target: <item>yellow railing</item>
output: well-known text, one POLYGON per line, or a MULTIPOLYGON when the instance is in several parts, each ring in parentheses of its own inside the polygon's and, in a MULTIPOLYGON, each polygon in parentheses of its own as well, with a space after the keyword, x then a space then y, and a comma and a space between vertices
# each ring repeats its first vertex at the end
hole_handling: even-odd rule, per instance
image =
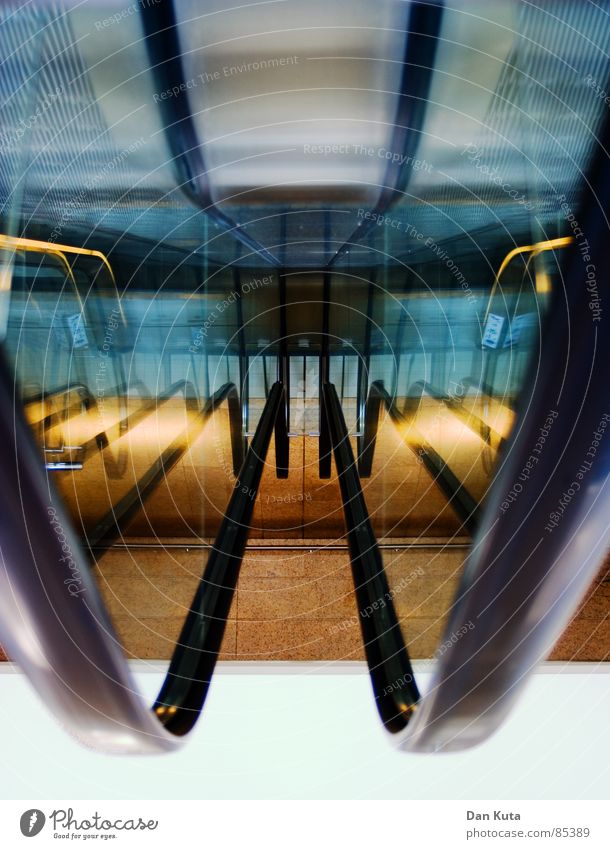
POLYGON ((491 291, 489 297, 485 317, 486 321, 490 310, 492 299, 499 284, 500 278, 507 267, 516 256, 527 253, 531 254, 525 268, 534 257, 543 252, 550 250, 560 249, 569 246, 573 241, 573 237, 568 236, 539 242, 529 245, 517 247, 508 252, 504 258, 495 276, 491 291))
POLYGON ((123 321, 124 317, 121 300, 118 292, 116 280, 113 270, 106 256, 100 251, 66 245, 19 237, 14 237, 0 234, 0 249, 16 252, 37 252, 57 257, 65 269, 67 275, 72 283, 79 298, 73 271, 67 255, 74 255, 91 257, 99 260, 109 273, 117 298, 118 307, 123 321))

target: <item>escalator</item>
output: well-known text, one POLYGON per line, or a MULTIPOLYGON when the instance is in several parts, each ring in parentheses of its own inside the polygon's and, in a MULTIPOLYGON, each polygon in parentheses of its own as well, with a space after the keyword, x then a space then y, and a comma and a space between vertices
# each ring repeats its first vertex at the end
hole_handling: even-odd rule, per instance
POLYGON ((29 136, 0 159, 0 335, 0 486, 10 496, 0 516, 0 640, 53 712, 84 744, 103 751, 143 753, 174 750, 194 727, 206 702, 217 661, 366 660, 381 724, 410 752, 464 749, 483 741, 504 721, 530 673, 569 624, 600 564, 607 521, 605 490, 610 451, 603 437, 610 417, 604 388, 610 336, 598 327, 608 256, 605 211, 610 207, 607 116, 592 89, 567 77, 568 66, 587 72, 593 44, 601 55, 610 32, 610 17, 566 3, 552 19, 542 3, 507 3, 474 15, 459 3, 354 3, 349 27, 340 4, 278 5, 248 4, 200 17, 194 3, 162 0, 97 33, 94 1, 56 16, 47 8, 0 17, 8 77, 21 78, 33 61, 20 50, 24 27, 33 29, 26 43, 46 61, 27 87, 6 92, 8 132, 47 93, 29 136), (169 660, 168 673, 151 710, 137 692, 125 657, 169 660), (413 660, 435 660, 432 688, 419 691, 413 660), (548 85, 541 93, 524 84, 534 66, 548 85), (48 86, 55 77, 65 82, 66 97, 49 99, 48 86), (579 132, 556 119, 559 96, 579 132), (565 37, 581 27, 583 44, 565 37), (311 28, 314 11, 326 25, 311 28))
POLYGON ((442 440, 430 423, 441 424, 438 413, 434 413, 420 423, 411 420, 419 418, 417 409, 409 408, 409 417, 399 412, 395 403, 384 388, 383 382, 372 383, 366 403, 364 436, 359 456, 359 472, 362 477, 370 477, 377 440, 377 431, 381 404, 395 426, 402 433, 402 437, 417 457, 453 507, 465 530, 472 534, 476 528, 478 505, 483 496, 479 479, 474 486, 469 482, 469 474, 472 470, 470 456, 479 452, 472 452, 461 433, 449 440, 442 440), (444 457, 457 445, 461 449, 455 461, 457 474, 444 457), (446 453, 440 453, 434 446, 435 441, 439 448, 446 453), (465 463, 466 469, 459 468, 465 463))
MULTIPOLYGON (((440 696, 421 699, 409 654, 411 617, 416 594, 410 574, 385 562, 385 550, 392 542, 436 540, 446 555, 459 554, 459 572, 466 538, 479 538, 488 500, 493 496, 493 473, 507 448, 510 428, 498 425, 501 411, 509 408, 504 393, 474 378, 462 379, 463 395, 443 391, 427 380, 408 383, 400 400, 388 393, 382 379, 374 380, 373 335, 366 335, 364 357, 355 364, 345 352, 322 351, 319 361, 281 345, 271 355, 278 377, 302 374, 302 380, 271 383, 266 359, 262 365, 263 397, 253 376, 258 357, 245 337, 238 339, 232 362, 220 357, 211 385, 235 371, 240 383, 224 382, 202 404, 197 384, 183 377, 152 394, 138 373, 99 396, 80 381, 25 395, 23 420, 15 422, 19 439, 7 435, 6 443, 20 446, 15 458, 21 486, 31 474, 32 512, 25 517, 24 535, 31 537, 30 523, 46 509, 65 574, 47 574, 42 585, 33 580, 44 553, 35 551, 27 599, 61 579, 70 599, 94 596, 94 576, 76 554, 82 545, 103 573, 104 557, 120 543, 128 548, 164 538, 207 540, 205 566, 171 656, 168 675, 152 709, 157 726, 133 694, 117 651, 118 641, 101 609, 86 604, 74 624, 78 634, 75 644, 120 683, 116 691, 98 694, 95 675, 70 677, 62 660, 67 689, 91 699, 92 713, 80 712, 78 736, 91 745, 133 751, 167 749, 192 729, 202 709, 231 618, 249 535, 265 532, 283 536, 297 528, 305 539, 343 537, 336 524, 343 513, 359 626, 379 714, 386 729, 414 749, 459 748, 487 735, 491 727, 480 707, 505 692, 515 672, 510 664, 500 664, 489 644, 493 639, 475 614, 486 597, 492 607, 495 582, 481 597, 482 573, 472 590, 472 551, 449 611, 440 660, 449 662, 455 644, 471 658, 484 651, 494 666, 493 686, 453 667, 450 683, 439 686, 440 696), (283 485, 327 493, 321 501, 301 499, 299 511, 270 509, 279 521, 276 530, 261 510, 260 486, 264 475, 283 485), (312 360, 319 374, 341 378, 340 392, 326 379, 319 398, 307 373, 312 360), (187 510, 190 477, 207 501, 206 509, 187 510), (395 487, 387 474, 400 457, 400 474, 395 487), (275 432, 275 463, 267 463, 268 447, 275 432), (447 699, 467 704, 449 716, 447 699), (116 722, 131 729, 117 744, 116 722), (107 712, 108 719, 100 724, 98 712, 107 712)), ((48 668, 56 669, 65 647, 51 620, 41 620, 48 668)), ((60 714, 67 695, 54 690, 42 670, 34 679, 60 714)), ((277 337, 286 337, 290 305, 280 286, 277 337)), ((27 666, 22 644, 8 637, 8 652, 27 666)), ((6 402, 21 391, 5 367, 6 402)), ((522 629, 507 623, 503 639, 522 640, 522 629)), ((532 576, 519 587, 516 579, 511 591, 532 594, 532 576)), ((189 374, 196 375, 201 364, 188 360, 189 374)), ((23 383, 44 385, 44 374, 23 383)), ((514 596, 499 605, 514 609, 514 596)), ((71 356, 83 356, 72 341, 71 356)), ((77 370, 84 375, 88 367, 84 359, 77 370)), ((48 541, 38 526, 40 545, 48 541)), ((243 327, 243 313, 237 316, 237 327, 243 327)), ((16 348, 10 349, 17 370, 16 348)))

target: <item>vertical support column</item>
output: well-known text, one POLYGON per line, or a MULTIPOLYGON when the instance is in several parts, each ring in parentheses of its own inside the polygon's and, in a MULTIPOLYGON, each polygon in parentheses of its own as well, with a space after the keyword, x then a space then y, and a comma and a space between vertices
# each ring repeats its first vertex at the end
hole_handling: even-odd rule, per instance
POLYGON ((233 268, 233 286, 237 313, 238 333, 239 359, 239 392, 241 400, 242 429, 244 434, 247 434, 249 430, 249 373, 243 314, 242 294, 241 289, 239 269, 235 265, 233 268))
POLYGON ((365 411, 370 373, 370 355, 375 284, 375 272, 373 272, 369 280, 367 296, 366 322, 365 326, 363 350, 362 355, 358 357, 357 388, 357 415, 356 423, 358 454, 362 453, 364 446, 363 436, 365 419, 365 411))
POLYGON ((330 292, 331 282, 330 271, 326 270, 323 277, 323 309, 321 350, 319 374, 319 402, 320 406, 319 439, 319 478, 324 479, 330 478, 331 470, 331 441, 324 389, 330 378, 329 343, 330 292))
MULTIPOLYGON (((276 473, 278 478, 284 479, 288 478, 289 460, 289 445, 288 436, 290 425, 290 367, 288 349, 287 310, 287 293, 286 276, 283 270, 278 271, 280 332, 278 366, 278 379, 284 389, 281 411, 276 418, 275 425, 276 473)), ((285 217, 282 221, 282 239, 285 240, 285 217)))
POLYGON ((287 290, 285 273, 280 270, 279 278, 280 327, 278 377, 279 381, 282 383, 286 390, 284 402, 285 406, 285 416, 288 430, 290 426, 290 377, 288 347, 287 330, 287 290))

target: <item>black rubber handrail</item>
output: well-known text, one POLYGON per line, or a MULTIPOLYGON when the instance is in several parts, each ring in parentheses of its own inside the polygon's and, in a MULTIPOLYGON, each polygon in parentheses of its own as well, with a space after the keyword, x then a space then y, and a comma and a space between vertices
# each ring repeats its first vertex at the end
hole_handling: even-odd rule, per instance
POLYGON ((238 244, 234 264, 232 269, 233 295, 236 310, 237 328, 236 332, 238 344, 239 391, 241 399, 241 406, 242 428, 245 435, 249 432, 250 406, 250 397, 249 388, 250 378, 244 320, 240 272, 237 262, 241 253, 241 245, 238 244))
POLYGON ((396 114, 394 118, 392 137, 387 149, 402 153, 401 164, 389 159, 379 197, 370 215, 360 221, 349 237, 329 260, 328 268, 337 262, 355 242, 361 241, 384 213, 397 201, 403 198, 408 188, 412 161, 415 156, 424 124, 427 104, 427 97, 433 75, 435 55, 441 28, 444 4, 440 1, 426 0, 426 2, 412 2, 408 7, 407 35, 402 65, 402 73, 396 114))
POLYGON ((495 443, 497 447, 502 444, 504 439, 500 434, 478 416, 462 406, 463 396, 459 400, 443 392, 428 381, 422 380, 415 382, 409 387, 403 409, 403 414, 410 419, 415 416, 419 410, 424 393, 443 404, 453 413, 463 421, 465 425, 489 446, 495 443))
MULTIPOLYGON (((289 470, 289 460, 290 398, 290 360, 288 350, 287 283, 286 274, 281 272, 278 276, 279 326, 279 348, 277 364, 278 368, 277 378, 284 388, 284 413, 276 418, 275 434, 276 476, 280 479, 287 479, 289 470)), ((281 242, 285 249, 286 228, 285 223, 285 217, 282 217, 282 238, 281 242)))
MULTIPOLYGON (((276 418, 274 433, 274 442, 276 461, 276 477, 279 479, 287 479, 289 474, 289 444, 287 414, 287 404, 283 400, 284 410, 276 418)), ((284 394, 287 394, 285 389, 284 394)))
POLYGON ((35 403, 39 403, 43 401, 53 400, 75 392, 81 393, 87 400, 91 400, 93 397, 88 387, 83 383, 69 383, 48 391, 42 390, 34 394, 22 398, 22 403, 24 407, 35 403))
MULTIPOLYGON (((83 401, 79 412, 76 404, 68 408, 46 416, 39 422, 34 423, 38 426, 41 443, 46 449, 44 443, 46 433, 53 428, 79 415, 84 411, 86 412, 92 408, 97 411, 99 410, 98 400, 84 383, 77 383, 69 386, 62 390, 54 392, 49 397, 55 398, 75 392, 79 392, 83 401)), ((103 449, 109 444, 108 430, 101 430, 80 446, 81 452, 80 459, 84 460, 91 452, 93 448, 103 449)), ((125 472, 126 464, 126 463, 115 463, 109 462, 106 466, 106 471, 111 478, 122 477, 125 472)), ((103 393, 118 398, 125 398, 125 387, 116 387, 103 393)), ((130 425, 131 419, 127 416, 116 424, 113 429, 117 428, 122 432, 127 431, 130 425)), ((137 381, 135 385, 140 385, 147 395, 148 391, 141 381, 137 381)))
POLYGON ((250 530, 250 523, 270 441, 277 418, 285 415, 284 398, 285 388, 277 381, 272 387, 241 470, 199 586, 182 629, 165 681, 154 705, 154 711, 167 730, 177 735, 184 735, 193 727, 204 704, 220 649, 250 530))
POLYGON ((44 391, 22 398, 22 403, 24 407, 45 402, 55 401, 69 396, 74 393, 78 394, 80 401, 73 403, 61 410, 49 413, 34 421, 29 420, 31 425, 35 430, 39 440, 42 445, 47 432, 54 427, 81 413, 83 409, 87 410, 96 400, 86 385, 82 383, 72 383, 57 388, 48 393, 44 391))
POLYGON ((390 732, 397 733, 405 728, 420 698, 401 628, 394 608, 393 597, 385 572, 382 559, 370 521, 345 421, 334 384, 328 383, 324 387, 324 397, 329 423, 332 445, 341 491, 355 591, 364 645, 378 711, 385 726, 390 732))
MULTIPOLYGON (((124 496, 86 533, 87 543, 92 554, 94 547, 97 554, 108 549, 122 533, 125 527, 141 509, 145 501, 178 462, 190 447, 190 434, 196 430, 201 430, 215 410, 227 399, 231 436, 232 458, 234 475, 238 474, 243 462, 245 447, 245 438, 242 431, 239 395, 234 383, 226 383, 213 395, 196 414, 185 430, 168 446, 124 496)), ((161 403, 165 403, 178 391, 190 385, 187 381, 182 380, 173 385, 174 392, 170 395, 171 387, 160 397, 161 403)), ((159 405, 156 398, 152 406, 143 416, 150 415, 159 405)), ((193 410, 191 400, 186 405, 193 410)))
MULTIPOLYGON (((110 452, 105 451, 114 441, 119 439, 144 420, 154 413, 172 399, 177 393, 183 393, 187 410, 197 411, 197 394, 195 386, 189 380, 179 379, 156 397, 147 397, 134 412, 129 414, 105 431, 101 431, 83 443, 81 457, 83 461, 96 452, 101 450, 105 471, 109 479, 117 480, 123 478, 127 468, 129 457, 129 450, 126 445, 119 453, 119 460, 115 461, 110 452)), ((136 385, 140 385, 144 392, 148 393, 146 387, 138 381, 136 385)), ((125 389, 119 397, 124 397, 125 389)))
MULTIPOLYGON (((479 504, 441 456, 422 436, 416 443, 410 439, 404 441, 417 455, 447 499, 468 532, 474 533, 480 518, 479 504)), ((358 468, 361 479, 371 476, 378 430, 380 412, 382 405, 388 411, 391 420, 403 431, 409 426, 409 420, 398 409, 393 398, 389 395, 382 381, 376 381, 371 386, 367 397, 365 419, 365 430, 359 448, 358 468)))
MULTIPOLYGON (((127 469, 129 458, 129 449, 120 450, 118 461, 106 450, 110 444, 119 439, 179 393, 184 393, 186 408, 193 411, 197 410, 196 389, 190 381, 181 378, 157 396, 153 398, 147 397, 149 391, 141 381, 137 381, 131 386, 138 386, 145 399, 138 409, 123 418, 106 430, 102 430, 81 444, 78 460, 83 464, 93 455, 101 451, 105 473, 109 479, 116 480, 123 478, 127 469)), ((75 384, 76 391, 86 392, 87 409, 93 408, 99 412, 99 407, 97 399, 84 384, 75 384)), ((126 386, 120 386, 106 393, 121 397, 126 397, 126 386)), ((72 391, 70 387, 66 392, 72 391)))
MULTIPOLYGON (((46 437, 50 430, 91 409, 98 409, 97 398, 83 382, 68 384, 55 389, 48 393, 44 391, 22 400, 24 406, 45 401, 60 399, 76 392, 80 398, 80 406, 76 403, 65 407, 61 410, 48 414, 41 419, 31 424, 35 432, 39 443, 45 451, 49 450, 46 445, 46 437)), ((79 447, 79 468, 82 468, 86 458, 96 449, 103 450, 108 444, 109 440, 106 431, 100 431, 79 447)), ((125 452, 117 461, 108 456, 104 456, 104 463, 106 474, 113 479, 121 478, 125 473, 127 466, 127 455, 125 452)), ((118 396, 126 390, 118 387, 111 391, 118 396)), ((73 464, 65 464, 63 470, 69 471, 74 468, 73 464)), ((118 425, 126 423, 126 419, 118 425)))
MULTIPOLYGON (((158 103, 166 138, 172 154, 173 164, 177 171, 180 188, 191 201, 209 215, 212 220, 227 233, 275 267, 279 267, 279 260, 263 245, 247 233, 245 229, 217 206, 213 199, 201 141, 198 137, 187 96, 164 98, 158 103)), ((172 0, 159 0, 154 4, 141 4, 140 12, 151 69, 158 92, 178 87, 180 91, 187 92, 182 63, 177 21, 172 0)))
POLYGON ((31 425, 35 431, 39 442, 46 451, 50 447, 46 445, 47 438, 47 434, 56 427, 65 423, 79 416, 84 412, 88 411, 95 402, 90 396, 85 395, 77 388, 78 397, 72 400, 68 400, 71 392, 67 391, 63 396, 67 399, 62 408, 51 413, 46 414, 43 418, 36 421, 31 421, 31 425))
POLYGON ((499 396, 492 386, 481 380, 473 377, 463 378, 461 382, 465 388, 476 387, 478 393, 488 398, 506 406, 513 411, 516 411, 517 403, 515 399, 507 395, 499 396))

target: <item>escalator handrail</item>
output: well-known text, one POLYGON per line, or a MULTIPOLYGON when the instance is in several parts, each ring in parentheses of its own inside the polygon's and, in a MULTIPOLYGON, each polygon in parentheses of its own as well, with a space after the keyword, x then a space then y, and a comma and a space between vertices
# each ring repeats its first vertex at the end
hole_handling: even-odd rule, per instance
POLYGON ((187 395, 188 388, 194 392, 194 387, 187 380, 179 380, 143 409, 135 411, 131 418, 138 422, 152 414, 179 392, 184 392, 187 401, 186 408, 196 413, 195 421, 168 446, 120 500, 98 521, 93 529, 85 531, 88 547, 99 558, 101 552, 105 551, 120 537, 125 526, 140 510, 144 502, 153 492, 190 447, 188 434, 193 427, 201 429, 220 405, 226 400, 228 404, 233 471, 236 476, 242 466, 247 446, 243 429, 238 389, 233 382, 224 383, 200 409, 192 395, 187 395))
POLYGON ((492 439, 497 445, 502 443, 503 437, 477 415, 463 409, 461 404, 463 396, 459 401, 442 391, 426 380, 415 381, 409 388, 403 409, 404 416, 414 417, 420 406, 424 392, 432 398, 444 404, 450 411, 463 420, 464 424, 487 445, 491 445, 492 439), (415 393, 416 388, 423 390, 419 394, 415 393))
POLYGON ((24 407, 35 404, 46 403, 50 398, 54 401, 63 398, 67 398, 74 393, 79 394, 79 400, 71 403, 66 400, 62 409, 49 413, 44 414, 41 418, 34 421, 30 420, 31 427, 35 430, 38 440, 43 448, 46 448, 46 436, 50 430, 76 416, 80 415, 84 411, 95 405, 95 400, 88 388, 83 383, 72 384, 49 395, 43 393, 22 401, 24 407))
POLYGON ((389 150, 401 151, 404 155, 400 163, 389 159, 382 179, 378 199, 370 214, 360 220, 347 239, 332 256, 327 267, 331 267, 349 251, 351 245, 362 241, 374 225, 393 205, 403 199, 408 188, 412 171, 408 164, 415 158, 427 110, 427 97, 432 81, 437 44, 440 38, 443 16, 443 0, 428 0, 424 3, 418 0, 407 7, 408 20, 404 23, 407 35, 402 63, 402 72, 398 95, 398 104, 393 123, 392 138, 388 145, 389 150))
MULTIPOLYGON (((83 382, 66 384, 48 393, 44 392, 22 399, 23 406, 59 399, 68 396, 74 392, 79 394, 86 410, 92 407, 97 410, 98 406, 98 399, 83 382)), ((56 426, 63 423, 79 413, 69 414, 77 406, 74 404, 69 407, 46 415, 30 424, 38 430, 40 441, 43 442, 47 433, 56 426)), ((108 444, 108 439, 105 431, 101 431, 87 442, 101 446, 108 444)), ((116 397, 124 397, 126 390, 123 385, 106 391, 104 395, 112 395, 116 397)), ((118 425, 123 431, 128 429, 127 422, 129 417, 125 417, 118 425)), ((132 386, 137 385, 144 389, 143 398, 149 393, 142 381, 136 381, 132 386)))
MULTIPOLYGON (((98 409, 97 399, 84 383, 71 383, 56 389, 49 393, 42 392, 21 400, 24 406, 65 398, 76 392, 80 397, 80 411, 75 403, 45 415, 41 419, 30 423, 36 432, 38 441, 43 449, 47 450, 46 439, 48 433, 56 427, 81 414, 83 410, 98 409)), ((80 446, 79 463, 81 468, 87 458, 95 448, 102 449, 107 446, 109 441, 105 431, 100 431, 80 446)), ((106 474, 111 478, 118 478, 122 477, 127 467, 127 455, 122 463, 104 454, 104 463, 106 474)))
MULTIPOLYGON (((480 518, 480 509, 477 501, 444 460, 432 446, 422 439, 416 446, 411 440, 405 440, 406 444, 416 453, 448 500, 469 534, 475 531, 480 518)), ((398 428, 402 437, 409 425, 409 419, 398 410, 394 400, 387 391, 382 381, 376 381, 371 384, 366 402, 364 435, 359 446, 358 467, 360 478, 366 478, 371 476, 378 430, 381 407, 385 407, 392 421, 398 428)))
MULTIPOLYGON (((0 513, 0 540, 3 548, 0 572, 0 641, 60 722, 83 744, 106 753, 153 753, 175 750, 182 742, 183 729, 172 732, 171 723, 148 708, 140 696, 68 516, 62 505, 49 506, 48 481, 33 437, 22 410, 13 408, 14 386, 5 358, 0 357, 0 448, 4 453, 0 467, 0 484, 5 492, 14 493, 0 513)), ((256 490, 273 424, 268 411, 270 398, 256 433, 265 427, 264 439, 255 437, 257 451, 251 448, 243 467, 256 490)), ((215 547, 221 552, 228 551, 224 535, 234 534, 236 525, 224 523, 215 547)), ((189 650, 196 652, 200 632, 195 628, 189 650)), ((271 394, 276 405, 281 399, 282 387, 271 394)), ((200 713, 189 708, 191 728, 200 713)), ((229 510, 241 494, 241 488, 235 491, 229 510)), ((178 657, 183 647, 177 646, 178 657)))
MULTIPOLYGON (((529 245, 517 246, 510 250, 508 252, 503 259, 494 277, 494 281, 491 287, 484 316, 483 323, 486 322, 491 309, 492 301, 504 272, 513 259, 524 254, 530 254, 530 259, 540 254, 550 250, 557 250, 567 247, 573 243, 574 238, 570 236, 542 241, 529 245)), ((526 266, 529 262, 529 258, 526 266)))
POLYGON ((49 401, 61 398, 74 392, 80 393, 88 403, 94 401, 94 397, 88 387, 83 383, 78 382, 76 383, 72 382, 56 388, 48 392, 44 390, 22 398, 21 402, 24 407, 45 401, 49 401))
POLYGON ((76 283, 72 267, 67 259, 66 254, 82 256, 99 260, 110 276, 117 299, 118 309, 124 322, 125 321, 121 299, 119 294, 115 274, 107 257, 102 251, 75 246, 20 237, 13 237, 2 234, 0 238, 0 249, 12 250, 23 252, 38 252, 59 257, 66 270, 71 282, 75 285, 76 283))
MULTIPOLYGON (((119 450, 119 458, 116 462, 109 452, 105 451, 115 439, 119 439, 141 422, 167 403, 176 395, 180 393, 184 395, 186 409, 192 411, 197 409, 197 391, 193 383, 185 379, 180 379, 172 384, 157 396, 151 397, 145 385, 140 380, 130 384, 130 389, 134 386, 140 386, 140 398, 145 398, 137 409, 127 415, 106 431, 102 431, 92 437, 83 444, 83 461, 88 457, 90 452, 101 451, 105 470, 108 477, 115 480, 123 478, 127 468, 129 453, 129 447, 121 443, 119 450)), ((127 392, 123 389, 117 389, 117 397, 123 399, 127 397, 127 392)))
POLYGON ((163 686, 154 705, 155 712, 166 728, 175 734, 182 735, 191 730, 205 702, 220 648, 231 606, 250 529, 250 523, 270 441, 278 417, 285 417, 284 386, 277 381, 272 387, 241 470, 201 580, 183 627, 163 686))
POLYGON ((384 726, 391 732, 395 733, 405 729, 420 699, 409 657, 393 602, 393 597, 385 572, 382 559, 369 517, 344 417, 335 387, 331 382, 324 385, 324 401, 327 412, 332 446, 340 484, 355 591, 363 640, 377 707, 384 726))
MULTIPOLYGON (((323 275, 322 320, 322 348, 319 359, 319 373, 318 380, 320 404, 319 411, 318 467, 319 478, 323 480, 330 478, 331 470, 331 460, 332 450, 328 419, 324 397, 324 385, 329 381, 330 373, 330 362, 329 339, 331 295, 332 278, 330 273, 327 269, 323 275)), ((325 219, 325 245, 329 240, 330 226, 325 219)))
MULTIPOLYGON (((212 194, 202 140, 198 137, 193 115, 187 98, 174 97, 160 100, 159 107, 165 135, 172 154, 173 165, 177 173, 180 189, 193 204, 203 210, 223 231, 248 248, 274 267, 280 267, 280 262, 271 252, 225 211, 216 204, 212 194)), ((158 92, 177 86, 187 89, 179 41, 179 36, 173 0, 165 0, 161 3, 140 6, 140 13, 151 69, 158 92)))
MULTIPOLYGON (((522 391, 501 467, 496 471, 446 626, 429 690, 399 743, 409 751, 459 751, 482 743, 506 720, 533 669, 545 658, 577 610, 605 557, 608 526, 608 485, 610 465, 610 403, 608 398, 607 363, 610 358, 610 335, 593 308, 610 298, 608 279, 601 269, 608 264, 610 189, 610 116, 606 116, 587 178, 583 181, 576 219, 587 240, 587 250, 598 268, 594 292, 600 300, 595 302, 587 285, 587 270, 576 242, 566 249, 562 287, 554 287, 541 330, 535 372, 522 391)), ((565 703, 567 734, 574 719, 573 694, 567 693, 565 703)))
POLYGON ((498 403, 506 406, 513 412, 516 408, 516 401, 508 395, 499 396, 489 384, 482 380, 469 376, 461 380, 461 384, 467 389, 474 386, 476 387, 478 393, 498 403))
POLYGON ((8 236, 4 234, 0 234, 0 250, 2 250, 25 253, 35 252, 58 259, 64 270, 66 275, 74 287, 78 298, 80 298, 76 289, 76 280, 71 266, 66 256, 62 246, 58 246, 54 244, 42 242, 38 243, 32 240, 13 237, 8 236))
MULTIPOLYGON (((113 442, 119 439, 143 420, 154 413, 180 392, 184 395, 186 408, 192 411, 197 409, 196 389, 192 382, 181 378, 157 396, 151 397, 145 385, 140 381, 133 382, 130 387, 138 386, 140 390, 140 397, 145 399, 137 409, 130 413, 106 430, 101 430, 83 443, 80 447, 79 460, 84 464, 89 457, 101 451, 105 473, 109 479, 116 480, 123 478, 127 469, 129 457, 129 448, 121 443, 118 460, 114 458, 110 452, 104 451, 113 442)), ((74 384, 63 392, 68 392, 73 389, 84 392, 88 406, 99 412, 98 400, 84 384, 74 384)), ((105 396, 115 392, 116 397, 125 398, 127 390, 124 385, 106 392, 105 396)), ((44 432, 58 424, 53 418, 46 417, 44 432)))

